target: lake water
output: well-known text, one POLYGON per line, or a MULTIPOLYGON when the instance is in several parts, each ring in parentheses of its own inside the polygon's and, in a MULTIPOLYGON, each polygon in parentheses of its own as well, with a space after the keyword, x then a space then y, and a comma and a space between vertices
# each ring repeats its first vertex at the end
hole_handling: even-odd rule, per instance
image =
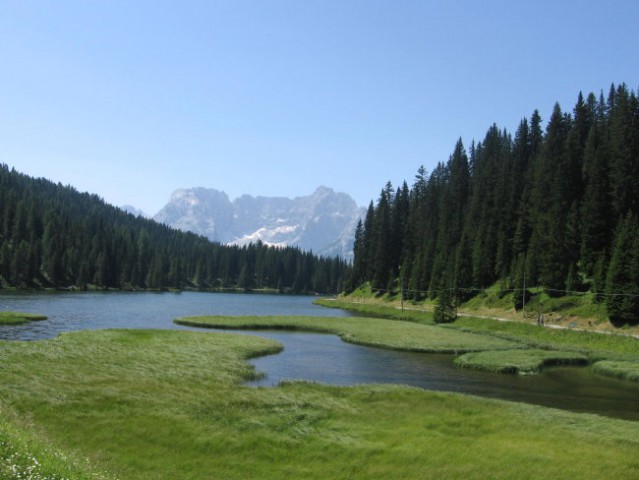
POLYGON ((204 315, 279 315, 350 316, 347 312, 337 309, 328 309, 312 304, 314 297, 302 296, 255 295, 193 292, 164 293, 132 292, 86 292, 4 293, 0 291, 0 311, 16 311, 48 315, 48 320, 15 326, 0 326, 0 339, 21 340, 35 340, 53 337, 62 332, 92 329, 118 328, 171 329, 192 330, 192 328, 175 325, 172 321, 178 317, 204 315))
MULTIPOLYGON (((581 412, 590 412, 614 417, 639 420, 639 384, 595 375, 589 367, 555 367, 533 376, 502 375, 454 367, 453 356, 393 351, 344 343, 337 336, 294 332, 236 332, 259 335, 277 340, 285 346, 281 353, 250 360, 259 372, 265 373, 264 379, 250 384, 256 386, 274 386, 284 380, 306 380, 338 385, 352 385, 366 383, 389 383, 410 385, 432 390, 449 391, 525 402, 581 412)), ((0 326, 0 339, 17 340, 33 340, 50 338, 62 332, 87 329, 126 328, 193 329, 176 325, 171 320, 181 316, 204 315, 282 315, 351 316, 344 311, 320 307, 312 304, 313 297, 182 292, 178 293, 75 293, 0 293, 0 309, 45 314, 48 320, 16 326, 0 326)))

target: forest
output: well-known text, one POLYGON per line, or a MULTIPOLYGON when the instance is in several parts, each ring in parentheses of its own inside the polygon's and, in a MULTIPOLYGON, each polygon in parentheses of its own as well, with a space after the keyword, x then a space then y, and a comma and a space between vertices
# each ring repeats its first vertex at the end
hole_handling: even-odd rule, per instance
POLYGON ((623 84, 611 86, 608 94, 579 95, 572 112, 563 111, 557 103, 545 127, 538 111, 521 121, 514 135, 492 124, 482 142, 472 143, 467 151, 460 138, 447 162, 438 164, 430 174, 421 166, 411 187, 405 182, 397 189, 387 182, 376 203, 371 202, 364 220, 357 225, 352 276, 347 286, 351 290, 367 282, 379 293, 400 291, 408 299, 436 298, 457 303, 464 302, 484 289, 497 284, 501 291, 514 293, 516 308, 531 297, 526 288, 540 286, 553 297, 590 292, 593 302, 605 303, 611 321, 616 324, 639 323, 639 104, 636 93, 623 84))
POLYGON ((201 236, 176 230, 148 219, 134 216, 104 202, 100 197, 42 179, 35 179, 0 164, 0 288, 119 289, 238 289, 242 290, 269 289, 287 293, 334 293, 341 289, 341 281, 351 266, 339 258, 322 258, 292 247, 276 248, 259 243, 241 247, 220 245, 201 236))

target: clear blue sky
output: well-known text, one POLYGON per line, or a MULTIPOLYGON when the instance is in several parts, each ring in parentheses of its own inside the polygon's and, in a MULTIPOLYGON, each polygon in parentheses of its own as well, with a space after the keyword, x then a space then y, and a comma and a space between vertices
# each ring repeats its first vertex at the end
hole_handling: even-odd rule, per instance
POLYGON ((472 140, 481 140, 492 122, 514 133, 520 120, 537 109, 546 120, 557 100, 564 110, 572 110, 579 91, 597 93, 623 81, 636 92, 639 81, 639 2, 635 0, 438 1, 310 0, 283 1, 0 0, 0 161, 32 176, 43 177, 97 194, 114 205, 132 204, 154 215, 176 188, 202 186, 224 190, 232 199, 242 194, 294 197, 309 194, 320 184, 351 194, 361 206, 376 198, 387 180, 398 186, 405 179, 411 184, 420 164, 430 172, 437 162, 447 160, 460 136, 468 148, 472 140))

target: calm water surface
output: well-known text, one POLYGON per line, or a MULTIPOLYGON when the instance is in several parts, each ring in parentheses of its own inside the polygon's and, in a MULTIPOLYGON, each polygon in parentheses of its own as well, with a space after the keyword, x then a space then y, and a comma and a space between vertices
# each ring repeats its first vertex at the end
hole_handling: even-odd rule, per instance
POLYGON ((312 304, 314 297, 302 296, 254 295, 194 292, 164 293, 130 292, 74 292, 66 293, 53 292, 49 293, 0 293, 0 311, 16 311, 48 315, 48 320, 15 326, 0 326, 0 339, 21 340, 34 340, 54 337, 61 332, 95 329, 115 328, 192 329, 173 324, 173 320, 178 317, 202 315, 276 315, 349 316, 347 312, 337 309, 328 309, 312 304))
MULTIPOLYGON (((587 367, 558 367, 545 370, 543 374, 530 376, 504 375, 457 368, 452 362, 453 356, 392 351, 344 343, 337 336, 294 332, 241 332, 275 339, 285 346, 281 353, 251 360, 258 371, 265 374, 264 378, 251 384, 257 386, 275 386, 284 380, 307 380, 338 385, 350 385, 366 383, 386 383, 405 384, 432 390, 450 391, 525 402, 581 412, 590 412, 614 417, 639 420, 639 384, 598 376, 587 367)), ((0 339, 31 340, 50 338, 62 332, 87 329, 124 328, 194 329, 173 324, 172 319, 182 316, 217 314, 222 315, 291 315, 350 316, 344 311, 319 307, 312 304, 313 297, 200 293, 193 292, 171 293, 110 293, 56 293, 0 294, 0 310, 14 310, 48 315, 48 320, 17 326, 0 326, 0 339)))

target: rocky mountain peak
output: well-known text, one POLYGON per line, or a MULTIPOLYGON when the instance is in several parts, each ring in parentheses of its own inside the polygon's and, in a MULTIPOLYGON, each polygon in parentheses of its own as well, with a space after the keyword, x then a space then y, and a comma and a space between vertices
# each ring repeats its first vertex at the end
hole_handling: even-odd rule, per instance
POLYGON ((212 240, 227 244, 244 245, 258 240, 270 245, 293 246, 325 256, 338 255, 346 259, 352 258, 353 237, 356 223, 365 213, 348 194, 336 192, 327 186, 320 186, 311 195, 292 198, 244 195, 232 201, 225 192, 210 188, 200 187, 176 190, 165 207, 154 216, 155 220, 173 227, 203 235, 212 240))

